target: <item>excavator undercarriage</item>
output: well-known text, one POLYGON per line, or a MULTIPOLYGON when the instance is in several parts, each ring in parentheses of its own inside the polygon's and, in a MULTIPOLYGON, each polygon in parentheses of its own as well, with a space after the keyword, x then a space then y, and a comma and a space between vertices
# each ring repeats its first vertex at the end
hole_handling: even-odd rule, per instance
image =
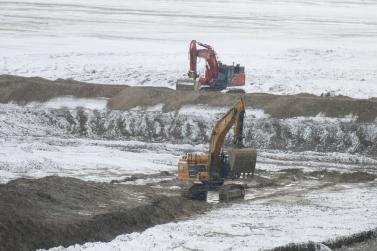
POLYGON ((222 201, 227 201, 242 198, 244 198, 245 194, 245 186, 241 184, 230 184, 228 185, 223 185, 219 190, 219 200, 222 201))
POLYGON ((224 163, 218 173, 212 174, 217 178, 210 180, 208 177, 205 166, 197 162, 195 163, 188 163, 181 159, 179 166, 179 179, 183 182, 187 184, 183 195, 188 198, 196 200, 206 200, 208 191, 218 191, 220 201, 227 201, 235 199, 243 198, 245 194, 246 185, 242 183, 242 180, 253 176, 255 170, 256 160, 256 153, 255 149, 247 148, 241 149, 232 149, 231 157, 223 153, 222 154, 223 158, 228 159, 228 162, 224 163))
POLYGON ((208 191, 218 191, 220 201, 228 201, 238 199, 243 199, 245 195, 245 189, 246 189, 245 185, 241 184, 229 184, 225 185, 211 186, 208 184, 193 184, 192 186, 187 189, 189 190, 184 191, 183 196, 190 199, 194 200, 198 200, 205 201, 207 200, 208 191))

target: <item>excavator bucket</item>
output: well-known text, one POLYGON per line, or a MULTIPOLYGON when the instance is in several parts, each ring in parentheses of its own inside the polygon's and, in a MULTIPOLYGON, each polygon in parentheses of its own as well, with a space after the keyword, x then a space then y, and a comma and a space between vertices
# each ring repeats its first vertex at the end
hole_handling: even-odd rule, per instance
POLYGON ((255 149, 251 148, 234 148, 228 152, 229 156, 229 160, 231 173, 232 173, 239 177, 241 175, 246 176, 253 175, 255 170, 257 154, 255 149))
POLYGON ((197 89, 197 85, 195 81, 191 79, 178 79, 176 83, 176 90, 187 90, 192 91, 197 89))

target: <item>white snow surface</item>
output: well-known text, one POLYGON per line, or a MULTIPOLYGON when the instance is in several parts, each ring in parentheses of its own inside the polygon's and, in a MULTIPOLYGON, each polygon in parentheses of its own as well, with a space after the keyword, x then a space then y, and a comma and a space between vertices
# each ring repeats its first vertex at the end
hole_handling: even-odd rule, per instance
POLYGON ((188 44, 193 39, 213 45, 220 59, 226 64, 239 63, 246 66, 247 84, 245 88, 248 92, 266 92, 278 94, 291 94, 305 92, 319 95, 328 92, 334 95, 340 94, 360 98, 377 97, 377 2, 373 0, 356 1, 352 0, 311 0, 307 1, 287 0, 236 0, 230 1, 210 0, 206 1, 186 0, 150 0, 128 1, 114 0, 110 1, 90 0, 34 0, 12 1, 0 0, 0 74, 12 74, 24 76, 38 76, 50 79, 65 78, 97 83, 163 86, 174 88, 176 79, 181 77, 188 71, 188 44))
MULTIPOLYGON (((161 171, 176 171, 176 163, 179 157, 174 145, 168 144, 161 144, 145 143, 133 141, 112 141, 80 139, 69 139, 50 137, 45 139, 41 138, 28 137, 18 139, 16 138, 0 141, 0 183, 4 183, 17 178, 39 178, 51 175, 68 176, 88 180, 109 182, 114 179, 122 179, 136 173, 150 174, 157 173, 161 171), (175 149, 170 152, 169 149, 175 149)), ((179 145, 178 150, 191 149, 192 147, 184 145, 179 145)))
MULTIPOLYGON (((134 141, 105 140, 82 138, 65 138, 53 136, 44 137, 38 136, 15 136, 0 139, 0 184, 19 178, 39 178, 51 175, 67 176, 86 180, 106 182, 123 179, 137 173, 148 174, 155 174, 163 171, 176 172, 176 166, 180 157, 187 152, 207 152, 207 145, 174 144, 168 143, 155 143, 134 141)), ((348 172, 360 171, 377 174, 377 160, 366 156, 332 152, 325 153, 309 152, 293 152, 273 150, 258 150, 257 170, 276 171, 289 168, 301 169, 307 172, 325 170, 329 171, 348 172)), ((137 184, 149 183, 150 179, 138 180, 137 184)))
MULTIPOLYGON (((200 116, 208 119, 209 118, 221 117, 230 109, 226 107, 215 107, 207 105, 185 105, 179 109, 178 113, 182 115, 193 116, 200 116)), ((265 111, 261 109, 256 109, 248 107, 245 111, 248 117, 255 119, 263 119, 268 118, 271 116, 269 114, 265 113, 265 111)))
MULTIPOLYGON (((23 107, 13 104, 0 105, 0 169, 0 183, 4 183, 14 179, 22 177, 37 178, 49 175, 57 175, 74 177, 86 180, 103 181, 108 182, 114 179, 122 179, 136 173, 145 173, 150 174, 162 171, 176 171, 176 164, 180 156, 186 152, 202 152, 207 150, 207 144, 193 145, 189 144, 151 143, 127 140, 117 140, 118 136, 114 135, 111 139, 98 139, 95 134, 87 137, 76 138, 69 131, 70 125, 64 120, 66 116, 71 119, 64 111, 53 110, 69 104, 73 115, 76 111, 72 106, 85 106, 85 112, 89 112, 89 108, 103 108, 106 99, 74 99, 70 97, 59 97, 45 103, 33 104, 23 107), (44 117, 49 111, 56 111, 56 116, 44 117), (64 118, 60 123, 52 124, 48 122, 64 118)), ((299 168, 307 171, 326 170, 334 170, 342 172, 361 171, 376 173, 377 159, 356 154, 333 152, 315 152, 311 151, 299 152, 259 149, 258 154, 258 161, 257 168, 261 170, 276 171, 288 168, 299 168)), ((178 112, 187 116, 188 121, 192 120, 194 116, 206 118, 205 123, 210 124, 224 111, 208 106, 185 106, 178 112)), ((352 122, 355 118, 351 115, 344 118, 329 118, 321 114, 314 117, 293 118, 286 120, 294 126, 309 120, 323 123, 352 122)), ((263 110, 247 110, 248 117, 264 120, 269 117, 263 110)), ((161 104, 153 107, 142 108, 151 113, 161 113, 161 104)), ((271 133, 265 132, 259 136, 265 139, 271 137, 271 133)), ((127 119, 130 120, 145 115, 137 113, 127 119)), ((370 134, 375 136, 375 130, 371 130, 370 134)), ((146 133, 146 128, 140 133, 146 133)), ((137 123, 136 127, 143 127, 137 123)), ((371 138, 371 142, 375 139, 371 138)))

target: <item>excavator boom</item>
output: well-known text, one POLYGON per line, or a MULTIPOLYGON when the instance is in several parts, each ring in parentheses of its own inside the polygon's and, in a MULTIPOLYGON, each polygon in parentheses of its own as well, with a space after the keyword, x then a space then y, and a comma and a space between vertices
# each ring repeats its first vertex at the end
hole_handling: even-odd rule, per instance
POLYGON ((206 60, 206 68, 204 77, 199 77, 198 84, 205 85, 209 85, 213 80, 217 78, 219 70, 218 67, 218 63, 215 51, 210 45, 205 44, 192 40, 190 44, 190 67, 189 76, 195 80, 199 76, 197 72, 197 58, 202 58, 206 60), (202 47, 205 49, 197 49, 197 45, 202 47))
POLYGON ((242 143, 243 123, 245 111, 245 103, 243 98, 239 98, 235 106, 228 111, 216 124, 212 131, 209 147, 209 158, 208 163, 210 178, 215 179, 219 178, 215 176, 219 173, 218 167, 219 169, 221 158, 221 153, 222 147, 224 143, 225 137, 233 125, 236 123, 234 135, 233 143, 235 147, 239 147, 243 145, 242 143))

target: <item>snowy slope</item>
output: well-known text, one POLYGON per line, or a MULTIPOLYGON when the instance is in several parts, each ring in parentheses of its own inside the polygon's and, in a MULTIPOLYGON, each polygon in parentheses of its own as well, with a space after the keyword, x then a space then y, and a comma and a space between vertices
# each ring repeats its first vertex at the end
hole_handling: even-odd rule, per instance
MULTIPOLYGON (((163 113, 158 106, 143 109, 139 108, 128 111, 111 111, 104 109, 106 100, 100 99, 74 99, 67 97, 59 97, 44 103, 32 103, 25 107, 9 104, 0 106, 0 184, 21 177, 42 177, 50 175, 57 175, 75 177, 82 179, 108 182, 114 179, 121 179, 136 173, 157 173, 161 171, 176 171, 176 165, 180 156, 186 152, 206 151, 208 141, 212 126, 218 117, 222 115, 223 110, 205 106, 187 106, 176 112, 163 113)), ((355 171, 377 172, 376 145, 377 123, 357 123, 352 116, 343 118, 314 117, 283 119, 272 119, 261 110, 252 110, 247 112, 245 124, 245 145, 258 147, 258 170, 276 171, 287 168, 300 168, 306 171, 333 170, 342 172, 355 171), (362 155, 369 152, 370 157, 362 155)), ((232 137, 227 137, 228 143, 232 137)))
MULTIPOLYGON (((207 106, 187 106, 177 111, 163 112, 159 105, 147 108, 136 108, 126 111, 121 111, 93 108, 104 108, 103 100, 83 99, 70 99, 61 97, 42 104, 33 103, 25 107, 14 105, 0 105, 0 135, 5 138, 29 136, 83 137, 118 140, 135 140, 149 142, 167 142, 179 144, 207 144, 214 124, 224 114, 225 110, 207 106), (68 104, 61 100, 69 100, 68 104), (61 105, 62 109, 55 109, 61 105)), ((272 118, 262 110, 252 109, 247 109, 244 129, 245 145, 262 149, 303 151, 338 152, 377 156, 377 122, 358 122, 356 117, 351 115, 341 118, 331 118, 322 113, 312 117, 297 117, 286 119, 280 119, 272 118)), ((233 129, 226 137, 226 143, 230 144, 232 137, 233 129)))
POLYGON ((174 81, 187 72, 187 48, 190 40, 195 39, 212 44, 218 52, 221 60, 225 63, 239 62, 247 67, 247 90, 251 92, 267 92, 279 94, 306 92, 317 94, 328 92, 362 98, 377 96, 377 11, 377 2, 345 0, 277 1, 238 0, 230 1, 209 0, 204 2, 191 0, 182 1, 154 0, 125 1, 45 0, 1 1, 0 6, 0 74, 13 74, 25 76, 39 76, 52 79, 61 78, 72 78, 85 81, 111 84, 152 85, 174 87, 174 81))

